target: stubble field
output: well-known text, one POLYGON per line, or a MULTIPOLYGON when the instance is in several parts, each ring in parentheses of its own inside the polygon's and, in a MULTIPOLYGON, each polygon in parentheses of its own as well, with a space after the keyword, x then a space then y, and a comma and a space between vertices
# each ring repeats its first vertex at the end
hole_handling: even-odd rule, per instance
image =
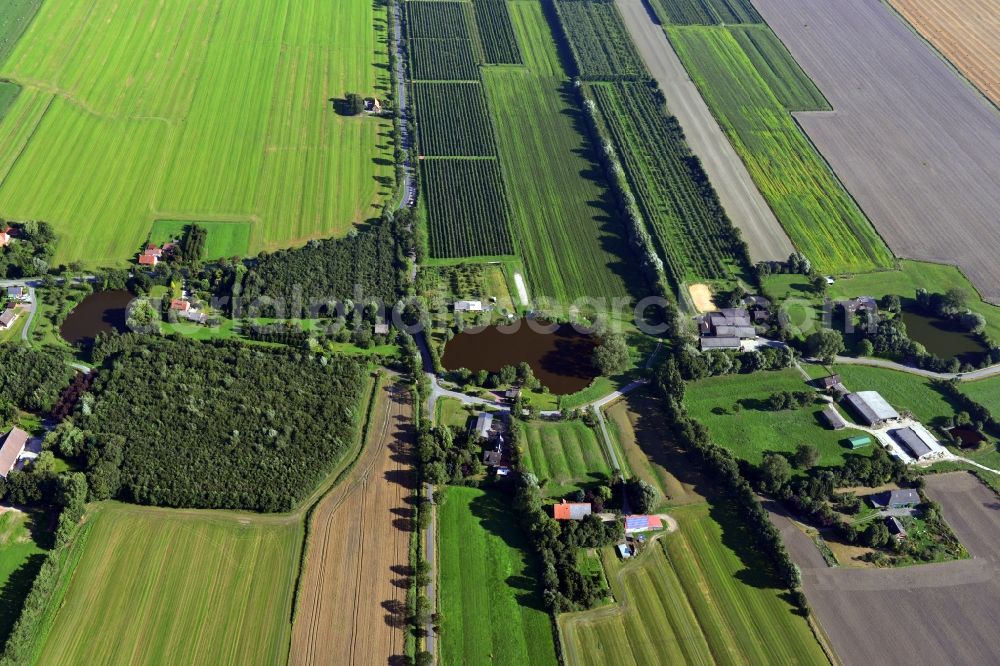
POLYGON ((187 0, 167 3, 143 0, 122 4, 109 0, 46 2, 0 69, 0 76, 24 87, 0 126, 0 215, 13 219, 47 219, 62 238, 55 262, 120 263, 133 256, 156 219, 190 219, 251 222, 251 252, 341 233, 376 214, 381 196, 392 186, 389 121, 337 115, 330 100, 353 90, 369 96, 388 84, 388 72, 377 68, 385 62, 385 13, 365 0, 344 2, 187 0))
POLYGON ((409 397, 397 387, 389 385, 379 391, 365 448, 348 477, 339 483, 314 507, 293 624, 290 664, 386 664, 402 657, 406 627, 406 597, 409 539, 412 528, 407 499, 412 491, 411 465, 412 407, 409 397))
POLYGON ((942 53, 973 83, 996 104, 1000 105, 1000 38, 1000 2, 996 0, 890 0, 890 4, 926 39, 942 53))

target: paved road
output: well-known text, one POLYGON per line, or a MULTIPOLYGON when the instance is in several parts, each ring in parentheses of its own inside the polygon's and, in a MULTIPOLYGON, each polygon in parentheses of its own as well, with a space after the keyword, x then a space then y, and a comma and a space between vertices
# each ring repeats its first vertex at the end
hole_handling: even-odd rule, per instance
POLYGON ((710 111, 670 44, 662 28, 651 16, 642 0, 615 0, 625 23, 648 69, 656 79, 666 97, 670 112, 676 116, 694 153, 698 156, 730 219, 741 230, 753 261, 786 259, 794 250, 792 243, 757 188, 744 165, 710 111))
POLYGON ((964 373, 940 373, 904 365, 890 360, 866 357, 862 358, 838 356, 834 362, 841 364, 869 366, 895 370, 934 379, 968 381, 974 381, 1000 375, 1000 364, 964 373))
POLYGON ((21 331, 21 339, 24 341, 28 341, 32 324, 37 312, 38 308, 36 297, 35 288, 29 285, 28 288, 30 304, 28 316, 26 321, 21 331))

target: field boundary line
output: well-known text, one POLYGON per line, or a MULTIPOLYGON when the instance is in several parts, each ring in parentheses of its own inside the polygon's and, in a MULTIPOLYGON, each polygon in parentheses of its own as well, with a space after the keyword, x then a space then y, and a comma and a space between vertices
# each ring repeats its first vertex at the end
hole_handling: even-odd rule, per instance
POLYGON ((37 121, 15 157, 10 163, 10 165, 6 172, 0 178, 0 188, 4 185, 8 177, 15 169, 17 164, 20 160, 27 150, 44 119, 50 110, 55 99, 53 94, 44 110, 40 115, 37 121))

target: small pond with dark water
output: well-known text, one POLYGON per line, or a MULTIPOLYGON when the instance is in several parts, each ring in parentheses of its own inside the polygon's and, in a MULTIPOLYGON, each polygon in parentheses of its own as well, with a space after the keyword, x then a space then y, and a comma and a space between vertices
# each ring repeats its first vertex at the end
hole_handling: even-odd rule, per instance
POLYGON ((923 345, 929 353, 946 360, 956 358, 963 363, 977 364, 988 350, 976 336, 964 330, 954 322, 913 311, 904 309, 902 315, 909 338, 923 345))
POLYGON ((69 313, 60 328, 60 334, 67 341, 74 344, 90 344, 99 333, 126 332, 127 307, 134 297, 130 292, 123 290, 113 290, 90 294, 69 313))
POLYGON ((496 372, 506 365, 514 366, 526 361, 531 367, 536 378, 555 395, 571 394, 586 388, 599 373, 590 360, 597 342, 590 336, 579 332, 570 325, 546 326, 538 322, 530 325, 523 320, 511 325, 470 328, 457 335, 447 343, 441 361, 447 370, 466 368, 474 372, 481 370, 496 372))

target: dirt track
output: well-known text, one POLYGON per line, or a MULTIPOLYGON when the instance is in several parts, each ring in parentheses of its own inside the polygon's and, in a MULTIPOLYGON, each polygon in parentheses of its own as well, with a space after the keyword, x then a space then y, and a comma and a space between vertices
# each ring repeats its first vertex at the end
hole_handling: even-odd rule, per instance
POLYGON ((877 0, 754 0, 754 5, 829 100, 835 112, 795 113, 797 120, 856 199, 897 256, 959 265, 987 300, 1000 304, 1000 236, 996 229, 1000 189, 1000 113, 910 28, 891 8, 877 0))
POLYGON ((1000 0, 889 0, 891 5, 926 39, 951 61, 962 73, 996 104, 1000 105, 1000 21, 1000 0))
POLYGON ((845 665, 900 664, 977 664, 1000 663, 1000 645, 995 638, 995 619, 1000 613, 1000 504, 994 494, 969 473, 960 472, 927 477, 926 494, 941 504, 944 517, 973 556, 971 560, 893 569, 826 568, 813 542, 785 518, 772 512, 772 518, 782 534, 790 555, 802 571, 804 588, 810 603, 839 656, 845 665))
POLYGON ((402 658, 405 632, 405 601, 408 566, 408 543, 412 527, 408 499, 413 492, 410 461, 413 431, 410 397, 390 383, 380 390, 363 452, 348 477, 340 482, 318 503, 310 519, 308 543, 297 604, 289 663, 294 664, 367 664, 382 666, 402 658))
POLYGON ((669 43, 661 26, 649 15, 642 0, 615 0, 626 26, 644 62, 664 92, 670 112, 677 117, 692 151, 698 156, 730 219, 741 231, 753 261, 770 260, 785 260, 793 251, 792 243, 755 185, 746 168, 715 119, 669 43))

